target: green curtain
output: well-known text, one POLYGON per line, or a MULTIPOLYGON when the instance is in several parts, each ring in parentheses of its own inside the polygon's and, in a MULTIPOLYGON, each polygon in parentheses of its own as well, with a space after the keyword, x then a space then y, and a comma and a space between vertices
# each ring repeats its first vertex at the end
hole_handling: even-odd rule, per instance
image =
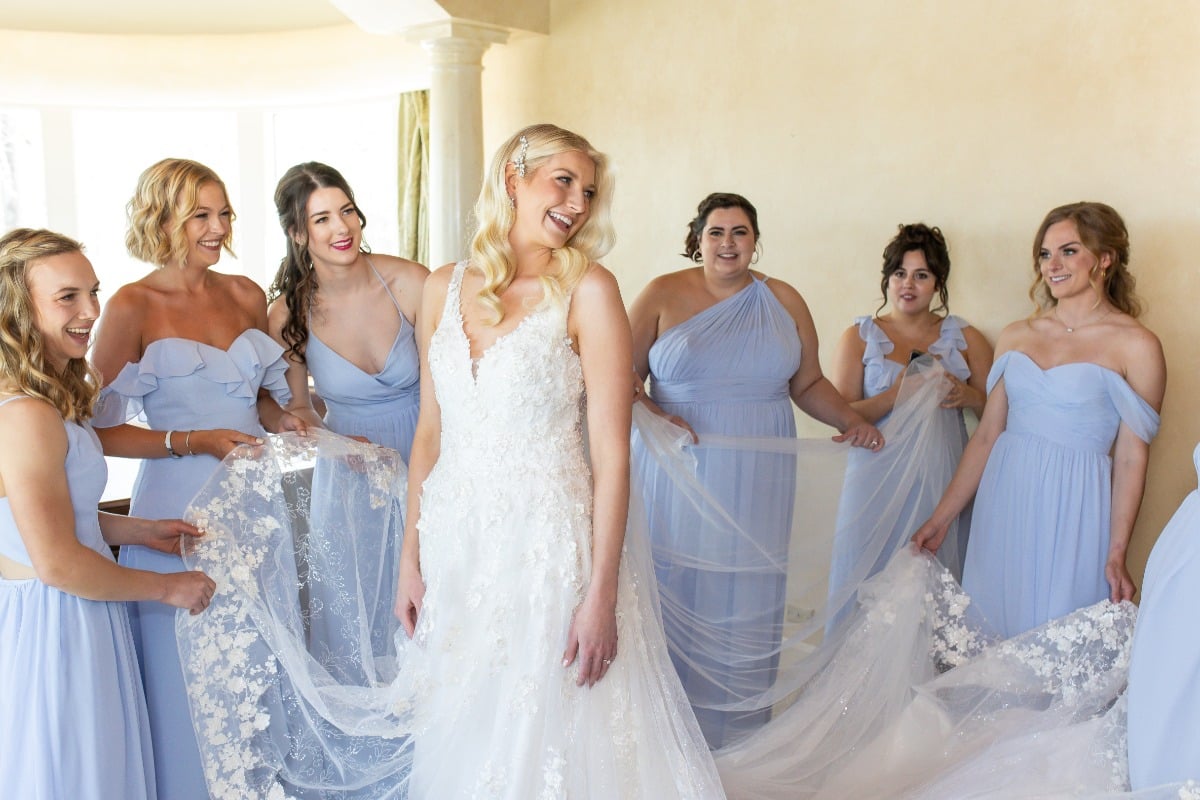
POLYGON ((429 249, 428 173, 429 169, 429 94, 427 90, 402 93, 399 99, 398 152, 398 217, 400 256, 428 265, 429 249))

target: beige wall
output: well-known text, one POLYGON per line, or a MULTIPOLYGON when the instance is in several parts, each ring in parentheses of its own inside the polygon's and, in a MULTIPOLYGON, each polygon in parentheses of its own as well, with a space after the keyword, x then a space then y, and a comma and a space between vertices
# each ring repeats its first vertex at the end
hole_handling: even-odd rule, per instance
POLYGON ((1123 213, 1132 233, 1134 270, 1150 310, 1144 320, 1163 339, 1170 373, 1162 430, 1153 447, 1149 484, 1130 563, 1139 579, 1150 544, 1185 493, 1197 484, 1189 454, 1200 436, 1197 301, 1200 285, 1193 257, 1200 249, 1200 47, 1200 3, 1183 0, 1041 2, 1037 0, 822 1, 553 0, 550 38, 524 39, 488 52, 483 73, 487 150, 522 124, 546 119, 578 130, 611 155, 619 173, 615 215, 620 242, 606 262, 619 276, 628 302, 653 274, 686 266, 679 256, 685 225, 700 198, 713 189, 743 192, 759 207, 765 253, 759 268, 796 285, 812 307, 827 364, 837 336, 855 316, 875 309, 881 250, 899 222, 923 220, 946 232, 953 254, 952 307, 993 339, 1006 322, 1027 315, 1031 238, 1048 208, 1080 199, 1103 199, 1123 213))

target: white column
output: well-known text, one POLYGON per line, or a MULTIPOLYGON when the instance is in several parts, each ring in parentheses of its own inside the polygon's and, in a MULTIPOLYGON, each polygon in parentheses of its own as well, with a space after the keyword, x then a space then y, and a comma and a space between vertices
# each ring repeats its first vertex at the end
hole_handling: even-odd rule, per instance
POLYGON ((505 30, 458 22, 444 22, 409 30, 407 35, 421 41, 431 56, 430 123, 430 264, 432 268, 459 259, 465 254, 470 230, 470 215, 481 184, 484 168, 481 83, 483 54, 491 44, 504 42, 508 35, 505 30))

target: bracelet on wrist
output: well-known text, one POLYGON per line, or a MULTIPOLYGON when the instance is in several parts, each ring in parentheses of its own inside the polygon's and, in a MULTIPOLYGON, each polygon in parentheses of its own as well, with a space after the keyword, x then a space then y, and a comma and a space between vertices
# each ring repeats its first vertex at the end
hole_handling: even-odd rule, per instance
POLYGON ((185 438, 185 448, 189 456, 194 456, 195 454, 190 445, 190 438, 194 430, 189 430, 185 438))
POLYGON ((164 446, 169 457, 175 459, 182 458, 182 455, 175 450, 172 445, 171 439, 175 431, 173 430, 168 430, 164 438, 164 446))

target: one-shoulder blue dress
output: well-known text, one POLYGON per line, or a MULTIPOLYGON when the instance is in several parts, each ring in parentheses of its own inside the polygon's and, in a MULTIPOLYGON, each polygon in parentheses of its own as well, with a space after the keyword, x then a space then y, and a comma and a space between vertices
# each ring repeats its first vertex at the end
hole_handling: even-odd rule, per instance
MULTIPOLYGON (((701 520, 653 465, 634 440, 640 474, 648 476, 642 490, 650 520, 653 546, 697 558, 696 565, 658 563, 658 579, 664 600, 664 622, 674 662, 710 746, 717 747, 764 723, 767 713, 733 713, 717 708, 766 689, 773 677, 774 661, 770 656, 742 665, 744 678, 729 674, 728 659, 705 658, 704 650, 739 651, 749 630, 780 630, 784 610, 786 566, 793 496, 772 496, 768 486, 794 487, 794 459, 768 454, 751 457, 716 451, 697 451, 697 474, 704 486, 744 528, 759 537, 758 542, 732 541, 701 520), (686 606, 683 613, 731 621, 723 641, 690 642, 685 631, 691 626, 673 624, 672 605, 686 606), (720 564, 720 569, 706 570, 703 563, 720 564), (760 569, 768 561, 777 569, 760 569)), ((650 396, 664 411, 687 420, 702 440, 707 435, 796 437, 796 426, 788 382, 801 366, 801 344, 794 320, 764 282, 755 278, 743 290, 664 332, 649 350, 650 396)))
MULTIPOLYGON (((138 800, 155 797, 155 771, 145 702, 125 603, 92 601, 59 590, 34 579, 0 581, 0 739, 0 781, 3 797, 26 800, 113 800, 138 800)), ((97 508, 108 474, 98 438, 88 425, 65 422, 68 444, 65 468, 74 517, 75 534, 80 543, 110 560, 112 556, 99 527, 97 508)), ((0 499, 0 553, 19 564, 31 564, 6 497, 0 499)), ((23 400, 14 396, 0 403, 23 400)))
MULTIPOLYGON (((1134 790, 1200 778, 1200 638, 1196 631, 1196 615, 1200 605, 1200 490, 1193 490, 1184 500, 1154 545, 1147 565, 1132 650, 1128 691, 1128 752, 1130 781, 1134 790)), ((1200 475, 1200 446, 1193 453, 1194 463, 1200 475)))
MULTIPOLYGON (((182 338, 164 338, 149 343, 139 362, 127 364, 101 395, 95 426, 116 425, 142 415, 152 430, 233 429, 250 435, 264 435, 256 407, 259 388, 267 388, 282 405, 289 398, 283 349, 263 331, 248 328, 225 349, 182 338)), ((208 799, 208 794, 194 733, 176 642, 175 609, 159 603, 141 602, 131 604, 130 616, 149 709, 159 796, 173 800, 208 799)), ((144 459, 133 489, 130 514, 151 519, 179 518, 220 462, 211 455, 144 459)), ((139 546, 121 547, 120 562, 126 566, 166 573, 184 570, 181 558, 139 546)))
MULTIPOLYGON (((891 468, 894 462, 910 455, 885 445, 879 453, 855 447, 848 454, 846 481, 840 501, 835 542, 830 574, 830 598, 836 602, 843 587, 850 583, 858 583, 883 569, 892 556, 911 536, 915 529, 933 510, 932 506, 918 508, 914 498, 896 515, 895 491, 888 490, 889 477, 894 480, 899 471, 891 468), (897 523, 886 543, 864 542, 859 534, 864 526, 855 523, 861 519, 874 523, 883 512, 882 507, 887 507, 897 523), (855 574, 856 564, 861 572, 867 548, 879 549, 873 564, 862 574, 855 574)), ((905 364, 886 358, 896 347, 872 316, 859 316, 854 320, 865 346, 863 356, 863 398, 870 398, 889 390, 905 371, 905 364)), ((971 375, 964 354, 967 343, 962 331, 968 324, 960 317, 949 315, 942 321, 938 338, 929 348, 929 354, 936 357, 945 371, 965 382, 971 375)), ((970 515, 970 506, 960 515, 956 536, 939 550, 938 559, 961 581, 970 515)), ((961 410, 945 409, 943 413, 952 422, 939 427, 948 436, 945 447, 953 453, 953 466, 957 464, 967 440, 967 431, 961 410)), ((887 436, 886 423, 891 417, 890 412, 875 423, 887 436)), ((938 497, 938 491, 930 492, 926 483, 919 493, 926 497, 938 497)))
POLYGON ((1118 373, 1090 362, 1068 363, 1044 370, 1023 352, 1009 351, 997 359, 988 377, 988 393, 1003 378, 1008 405, 1007 425, 992 447, 976 496, 962 585, 991 624, 1007 638, 1110 596, 1105 571, 1110 535, 1112 464, 1110 452, 1121 424, 1148 443, 1158 431, 1159 415, 1118 373))

